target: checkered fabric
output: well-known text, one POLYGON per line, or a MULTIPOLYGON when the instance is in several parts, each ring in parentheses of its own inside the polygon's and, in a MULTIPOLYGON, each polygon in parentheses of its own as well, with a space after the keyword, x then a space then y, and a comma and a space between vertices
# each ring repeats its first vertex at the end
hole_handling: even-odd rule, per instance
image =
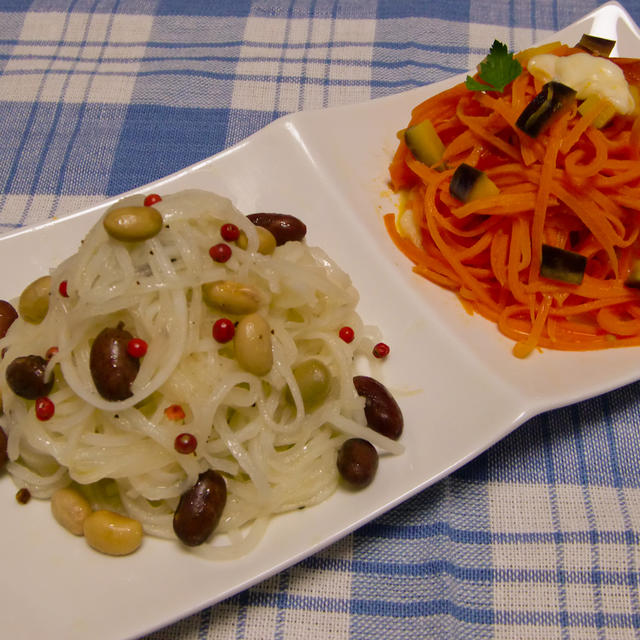
MULTIPOLYGON (((367 100, 442 79, 470 68, 496 37, 516 50, 578 19, 600 3, 585 0, 63 0, 0 0, 0 232, 74 212, 220 152, 285 113, 367 100)), ((640 638, 640 384, 634 384, 595 399, 535 418, 467 466, 329 548, 249 590, 148 636, 148 640, 288 639, 535 638, 617 639, 640 638)), ((623 3, 636 22, 640 19, 640 0, 623 3)))

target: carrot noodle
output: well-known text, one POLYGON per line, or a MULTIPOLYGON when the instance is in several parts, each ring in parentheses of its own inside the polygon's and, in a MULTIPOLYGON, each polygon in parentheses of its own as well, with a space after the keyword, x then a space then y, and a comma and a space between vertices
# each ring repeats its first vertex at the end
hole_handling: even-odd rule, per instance
MULTIPOLYGON (((539 349, 588 350, 640 345, 640 289, 625 284, 640 254, 640 115, 615 115, 602 129, 593 124, 606 107, 604 100, 581 116, 577 100, 534 139, 515 126, 521 112, 542 87, 525 68, 530 57, 524 52, 518 56, 524 67, 522 73, 502 92, 472 92, 461 83, 420 103, 412 111, 409 127, 429 119, 446 147, 441 165, 430 167, 415 159, 402 137, 389 168, 392 190, 407 195, 403 202, 411 210, 417 233, 408 238, 392 213, 384 217, 386 230, 396 247, 412 262, 415 274, 456 293, 466 311, 478 313, 496 324, 500 332, 515 342, 512 354, 522 358, 539 349), (583 255, 588 261, 581 284, 570 284, 541 275, 542 246, 546 244, 583 255), (463 203, 449 192, 452 174, 463 161, 483 171, 496 185, 500 193, 463 203)), ((623 70, 628 82, 640 90, 640 61, 614 58, 623 70)), ((577 50, 562 44, 552 51, 557 55, 569 55, 577 50)))

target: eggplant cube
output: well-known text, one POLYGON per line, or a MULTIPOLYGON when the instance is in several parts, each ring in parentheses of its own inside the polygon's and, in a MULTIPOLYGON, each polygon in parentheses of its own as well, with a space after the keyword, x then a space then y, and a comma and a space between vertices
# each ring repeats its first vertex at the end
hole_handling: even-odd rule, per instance
POLYGON ((593 55, 604 57, 609 57, 617 41, 587 34, 583 34, 577 46, 585 50, 593 55))
POLYGON ((452 196, 466 203, 481 198, 493 196, 499 194, 499 189, 491 179, 482 171, 465 163, 461 163, 452 176, 449 189, 452 196))
POLYGON ((540 268, 540 275, 546 278, 571 284, 578 285, 582 283, 587 263, 587 258, 581 254, 550 245, 542 244, 542 258, 540 268))
POLYGON ((625 281, 625 286, 636 289, 640 289, 640 260, 635 260, 632 265, 628 275, 625 281))
POLYGON ((407 128, 404 133, 405 142, 415 159, 431 167, 441 163, 445 147, 432 124, 430 120, 426 120, 417 124, 407 128))
POLYGON ((523 110, 516 122, 516 126, 530 137, 535 138, 561 114, 575 99, 577 91, 557 81, 550 81, 544 85, 540 91, 523 110))

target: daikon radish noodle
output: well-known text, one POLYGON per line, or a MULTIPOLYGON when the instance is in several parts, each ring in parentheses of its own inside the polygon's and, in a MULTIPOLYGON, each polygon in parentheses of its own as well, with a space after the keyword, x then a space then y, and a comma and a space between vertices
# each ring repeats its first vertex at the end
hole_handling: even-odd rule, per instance
MULTIPOLYGON (((18 486, 27 488, 34 497, 47 498, 70 484, 86 495, 93 509, 109 509, 140 521, 147 534, 175 539, 172 520, 181 495, 193 487, 202 473, 212 468, 225 478, 228 493, 222 517, 208 543, 193 549, 214 558, 232 558, 247 552, 260 538, 271 515, 319 504, 338 487, 337 452, 346 438, 365 438, 381 451, 400 454, 402 445, 367 426, 365 399, 354 390, 355 366, 371 371, 380 366, 371 353, 380 336, 376 328, 364 324, 356 311, 359 295, 346 274, 321 250, 301 241, 285 242, 266 255, 259 251, 259 229, 226 199, 205 191, 191 190, 165 196, 153 206, 162 217, 162 228, 155 236, 133 243, 112 238, 100 222, 91 229, 77 252, 51 272, 48 312, 38 324, 18 317, 0 342, 4 357, 0 365, 0 384, 4 413, 0 422, 7 435, 8 470, 18 486), (104 328, 121 328, 146 345, 127 397, 107 400, 98 390, 91 373, 92 346, 104 328), (266 372, 254 372, 240 361, 237 332, 247 312, 207 300, 204 284, 241 283, 269 330, 260 338, 270 341, 272 363, 266 372), (54 415, 39 415, 38 400, 21 398, 6 381, 7 368, 17 358, 35 354, 44 359, 55 384, 45 395, 54 415), (311 360, 327 374, 320 384, 321 402, 306 401, 296 370, 311 360), (240 240, 225 241, 221 235, 222 225, 236 225, 240 240), (221 318, 229 319, 234 338, 211 329, 221 318), (352 327, 355 338, 349 343, 340 337, 341 327, 352 327), (228 259, 216 257, 214 245, 230 247, 228 259), (182 433, 182 448, 175 442, 182 433)), ((142 206, 143 195, 111 207, 142 206)))

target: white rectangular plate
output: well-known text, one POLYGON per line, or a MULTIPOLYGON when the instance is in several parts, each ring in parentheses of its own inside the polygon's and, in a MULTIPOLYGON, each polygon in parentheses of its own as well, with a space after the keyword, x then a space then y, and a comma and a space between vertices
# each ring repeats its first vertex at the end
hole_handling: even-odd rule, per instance
MULTIPOLYGON (((244 213, 262 210, 293 213, 307 222, 309 244, 322 246, 349 273, 361 293, 360 313, 367 323, 379 324, 393 351, 385 365, 385 379, 405 412, 404 455, 383 460, 375 483, 357 496, 340 491, 320 506, 274 519, 258 548, 244 559, 215 564, 196 558, 172 543, 148 538, 139 552, 124 558, 105 557, 93 551, 54 523, 47 504, 33 501, 25 508, 14 501, 15 487, 7 476, 0 480, 2 569, 4 589, 0 604, 3 636, 15 640, 42 638, 112 640, 136 637, 226 598, 307 557, 458 468, 537 413, 599 394, 640 377, 637 348, 587 353, 543 352, 522 361, 511 356, 511 343, 483 318, 466 315, 453 295, 413 275, 407 260, 394 249, 383 228, 382 215, 395 209, 387 188, 387 167, 396 144, 395 131, 405 126, 413 105, 458 81, 460 77, 361 105, 322 111, 300 113, 278 120, 234 148, 138 191, 168 193, 195 186, 228 195, 244 213)), ((1 298, 14 297, 27 284, 71 253, 111 201, 99 207, 3 237, 0 241, 1 298)), ((572 45, 585 32, 617 40, 616 56, 640 56, 640 34, 620 4, 609 3, 553 36, 572 45)))

